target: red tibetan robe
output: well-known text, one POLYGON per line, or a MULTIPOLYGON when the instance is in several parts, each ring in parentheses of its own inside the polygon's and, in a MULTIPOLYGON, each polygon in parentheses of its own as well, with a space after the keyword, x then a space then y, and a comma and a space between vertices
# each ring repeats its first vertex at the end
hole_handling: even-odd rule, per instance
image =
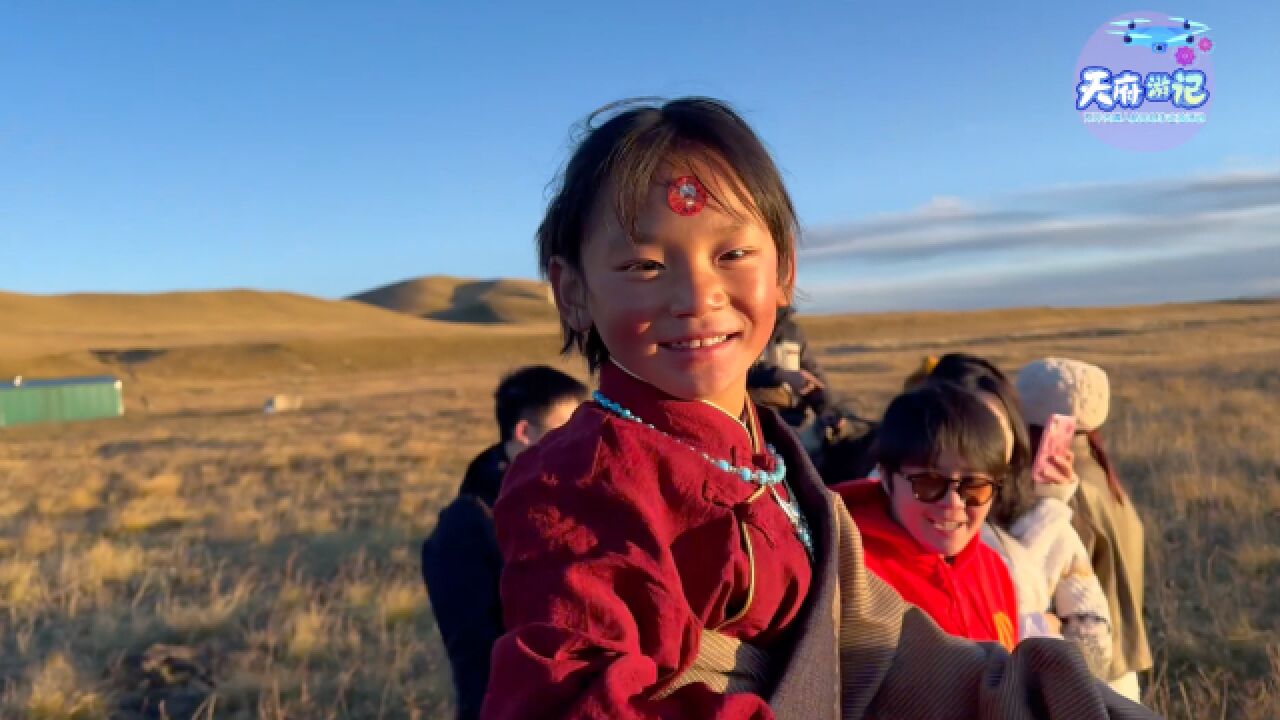
POLYGON ((976 641, 998 642, 1011 651, 1018 640, 1013 619, 1018 617, 1015 592, 1006 566, 997 553, 982 543, 978 536, 949 562, 918 543, 889 513, 888 500, 878 480, 860 480, 836 485, 831 489, 842 497, 862 536, 866 566, 900 593, 903 599, 925 611, 946 633, 976 641))
MULTIPOLYGON (((506 632, 493 649, 491 677, 481 716, 490 720, 512 718, 774 718, 764 699, 751 693, 721 695, 700 684, 686 685, 660 701, 650 697, 694 663, 702 628, 714 629, 770 652, 784 646, 810 585, 810 560, 785 514, 767 493, 750 502, 756 487, 710 465, 697 451, 654 430, 616 416, 595 403, 585 403, 565 425, 516 458, 507 475, 494 512, 505 565, 500 582, 506 632)), ((600 375, 600 392, 676 439, 737 465, 773 469, 768 454, 753 451, 748 431, 731 416, 705 403, 676 400, 607 363, 600 375)), ((749 414, 757 438, 761 434, 754 413, 749 414)))

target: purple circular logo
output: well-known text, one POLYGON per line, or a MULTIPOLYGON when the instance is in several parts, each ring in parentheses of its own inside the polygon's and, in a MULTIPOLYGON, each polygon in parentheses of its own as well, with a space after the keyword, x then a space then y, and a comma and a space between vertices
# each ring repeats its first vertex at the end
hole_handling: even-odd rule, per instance
POLYGON ((1136 11, 1108 19, 1091 35, 1077 61, 1074 82, 1075 108, 1084 127, 1108 144, 1128 150, 1153 151, 1168 149, 1188 141, 1208 122, 1214 89, 1211 55, 1216 50, 1210 27, 1203 19, 1150 11, 1136 11))

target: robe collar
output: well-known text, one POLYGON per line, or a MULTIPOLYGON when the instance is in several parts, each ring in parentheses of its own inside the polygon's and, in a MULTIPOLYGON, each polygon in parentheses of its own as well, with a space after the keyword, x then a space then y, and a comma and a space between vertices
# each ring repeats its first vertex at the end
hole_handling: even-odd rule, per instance
POLYGON ((647 423, 675 438, 683 441, 714 458, 727 460, 735 465, 751 465, 772 471, 773 461, 765 450, 765 443, 756 410, 748 398, 744 415, 747 425, 737 420, 728 412, 708 403, 676 398, 641 380, 612 362, 605 362, 600 371, 599 390, 605 397, 627 409, 647 423), (758 452, 753 452, 752 436, 758 439, 758 452))

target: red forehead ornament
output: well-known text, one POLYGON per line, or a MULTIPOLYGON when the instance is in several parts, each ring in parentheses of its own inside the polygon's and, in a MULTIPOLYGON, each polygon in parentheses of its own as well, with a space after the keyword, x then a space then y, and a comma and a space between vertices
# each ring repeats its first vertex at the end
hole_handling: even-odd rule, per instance
POLYGON ((698 214, 705 206, 707 198, 705 190, 697 178, 692 176, 681 176, 668 183, 667 202, 672 211, 683 216, 692 216, 698 214))

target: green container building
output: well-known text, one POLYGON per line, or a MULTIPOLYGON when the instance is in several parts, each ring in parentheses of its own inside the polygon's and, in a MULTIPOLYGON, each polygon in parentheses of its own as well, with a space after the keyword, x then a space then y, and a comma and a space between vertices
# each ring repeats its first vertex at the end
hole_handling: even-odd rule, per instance
POLYGON ((85 420, 122 416, 123 412, 122 382, 115 377, 99 376, 95 377, 77 377, 42 380, 25 380, 19 377, 7 383, 0 383, 0 427, 31 423, 85 420))

